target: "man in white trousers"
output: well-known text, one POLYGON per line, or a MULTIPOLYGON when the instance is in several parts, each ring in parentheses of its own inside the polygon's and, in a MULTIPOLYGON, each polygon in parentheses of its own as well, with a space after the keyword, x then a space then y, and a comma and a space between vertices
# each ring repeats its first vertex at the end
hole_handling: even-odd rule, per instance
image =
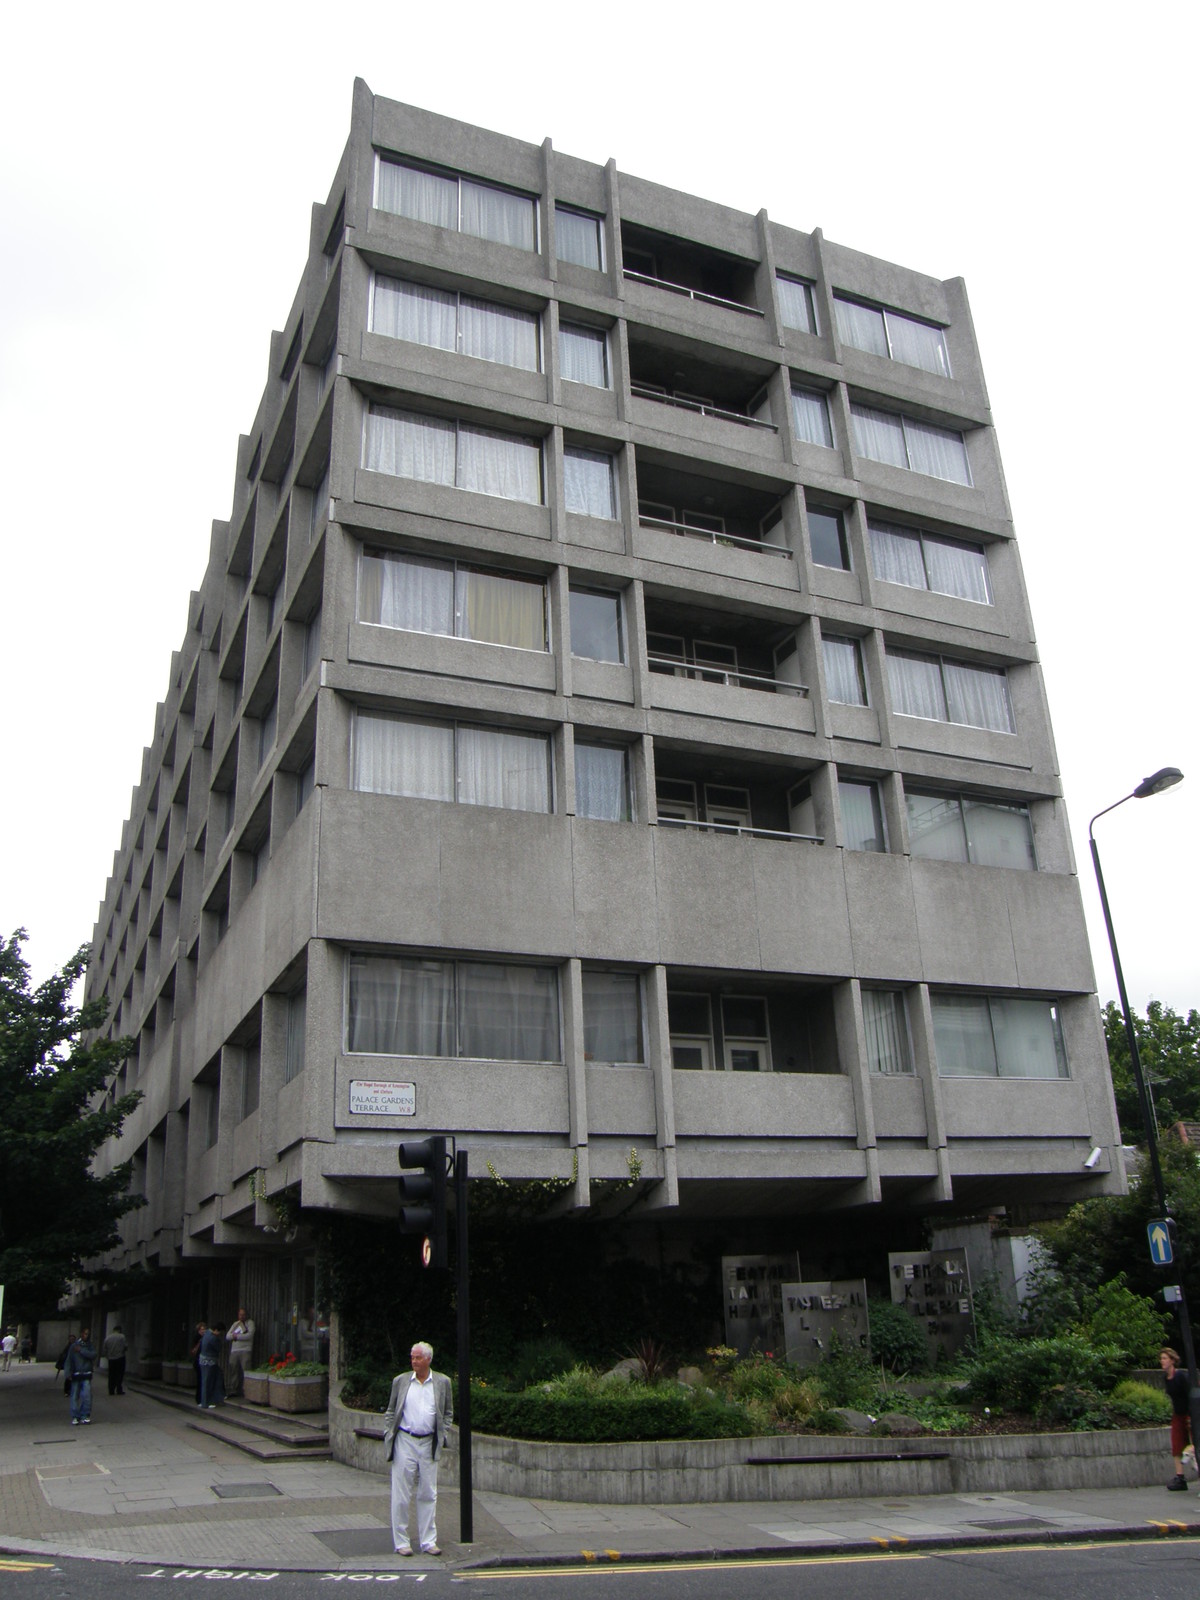
POLYGON ((440 1555, 436 1525, 437 1459, 452 1420, 452 1390, 448 1376, 431 1370, 433 1347, 423 1340, 414 1344, 410 1354, 412 1372, 399 1374, 393 1381, 385 1421, 384 1445, 386 1458, 391 1464, 391 1516, 394 1550, 403 1557, 413 1555, 409 1534, 409 1513, 415 1487, 419 1547, 425 1554, 440 1555))

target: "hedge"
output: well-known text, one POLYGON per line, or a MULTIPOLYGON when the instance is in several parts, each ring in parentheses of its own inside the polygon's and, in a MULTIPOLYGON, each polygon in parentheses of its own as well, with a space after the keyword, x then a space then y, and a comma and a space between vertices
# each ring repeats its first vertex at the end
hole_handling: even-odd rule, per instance
POLYGON ((607 1395, 585 1398, 558 1398, 534 1390, 516 1394, 472 1384, 472 1426, 480 1431, 508 1437, 567 1442, 613 1442, 643 1440, 749 1437, 756 1431, 752 1422, 739 1408, 727 1406, 714 1398, 630 1385, 607 1395))

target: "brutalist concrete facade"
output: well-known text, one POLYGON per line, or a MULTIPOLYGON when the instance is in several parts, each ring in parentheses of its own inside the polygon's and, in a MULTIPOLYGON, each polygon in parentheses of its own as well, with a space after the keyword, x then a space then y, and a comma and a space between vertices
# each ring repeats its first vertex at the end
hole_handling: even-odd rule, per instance
POLYGON ((570 1179, 581 1209, 636 1178, 633 1216, 749 1219, 890 1206, 966 1213, 1116 1191, 1123 1181, 1104 1042, 1029 608, 965 291, 775 223, 373 96, 358 82, 349 143, 326 202, 314 208, 311 252, 239 460, 230 522, 218 523, 97 922, 88 990, 113 997, 113 1030, 139 1036, 125 1082, 145 1093, 109 1158, 132 1158, 149 1206, 126 1219, 125 1262, 224 1258, 256 1294, 247 1263, 284 1244, 294 1206, 393 1213, 397 1136, 443 1131, 470 1147, 473 1173, 570 1179))

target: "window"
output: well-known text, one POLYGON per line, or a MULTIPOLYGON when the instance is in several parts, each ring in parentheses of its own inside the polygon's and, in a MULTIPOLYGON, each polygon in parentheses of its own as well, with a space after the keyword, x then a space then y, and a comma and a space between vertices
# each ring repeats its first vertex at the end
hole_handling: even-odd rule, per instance
POLYGON ((878 783, 860 780, 839 780, 839 795, 842 823, 842 839, 845 848, 859 851, 882 852, 886 850, 886 843, 878 783))
POLYGON ((902 992, 863 988, 861 996, 869 1071, 889 1075, 913 1074, 913 1066, 904 999, 902 992))
POLYGON ((297 817, 313 791, 315 782, 315 757, 310 757, 304 766, 298 773, 296 778, 295 793, 296 804, 295 808, 297 817))
POLYGON ((961 432, 852 402, 851 410, 855 449, 859 455, 871 460, 969 486, 972 482, 964 438, 961 432))
POLYGON ((443 635, 541 652, 547 648, 544 582, 490 571, 449 560, 364 550, 359 564, 358 619, 363 622, 408 631, 443 635))
POLYGON ((603 231, 602 218, 556 204, 555 212, 556 259, 596 270, 603 270, 603 231))
POLYGON ((813 285, 807 281, 777 273, 776 278, 781 320, 785 326, 816 335, 818 331, 813 285))
POLYGON ((978 667, 944 658, 895 650, 887 653, 889 683, 895 712, 900 714, 1011 733, 1015 731, 1005 669, 978 667))
POLYGON ((557 974, 553 967, 483 962, 351 955, 347 1003, 347 1051, 353 1053, 544 1062, 561 1062, 557 974))
POLYGON ((765 1072, 773 1070, 767 1000, 760 996, 712 996, 702 993, 668 992, 668 1013, 672 1067, 677 1070, 723 1070, 731 1072, 765 1072), (720 1050, 713 1034, 714 1005, 720 1020, 720 1050))
POLYGON ((287 1004, 283 1082, 292 1082, 305 1068, 306 989, 302 989, 288 997, 287 1004))
POLYGON ((806 507, 812 558, 815 564, 841 570, 851 570, 842 513, 815 507, 806 507))
POLYGON ((280 372, 281 381, 286 385, 290 380, 295 371, 299 361, 303 330, 302 320, 296 330, 289 345, 282 364, 280 372))
POLYGON ((672 1067, 676 1070, 711 1070, 713 1065, 713 1047, 711 1013, 709 998, 706 994, 668 993, 668 1016, 672 1067))
POLYGON ((644 1059, 640 980, 636 974, 618 973, 584 968, 582 975, 584 1058, 586 1062, 641 1065, 644 1059))
POLYGON ((429 224, 530 251, 537 249, 536 202, 532 197, 456 175, 428 171, 380 156, 377 161, 375 204, 378 209, 429 224))
POLYGON ((749 791, 744 788, 710 784, 698 785, 689 780, 681 780, 659 777, 656 784, 656 805, 659 825, 665 827, 681 827, 691 823, 700 823, 706 831, 735 832, 753 829, 749 791))
POLYGON ((1037 864, 1028 805, 1018 802, 1007 802, 963 795, 907 790, 906 801, 910 849, 914 857, 1036 871, 1037 864))
POLYGON ((241 1121, 245 1119, 259 1109, 260 1098, 261 1076, 261 1042, 257 1040, 243 1049, 241 1121))
POLYGON ((565 507, 568 512, 614 521, 617 516, 613 458, 605 453, 587 450, 574 446, 566 446, 564 450, 564 477, 565 507))
POLYGON ((312 492, 309 507, 309 536, 310 542, 315 536, 323 519, 327 518, 329 507, 329 463, 326 462, 322 476, 312 492))
POLYGON ((359 710, 354 721, 352 788, 361 791, 538 812, 551 811, 550 748, 547 736, 504 729, 425 721, 359 710))
POLYGON ((766 999, 752 997, 726 996, 721 999, 722 1026, 725 1070, 733 1072, 744 1071, 759 1072, 772 1070, 766 999))
POLYGON ((839 337, 845 343, 863 351, 904 363, 941 376, 950 377, 950 367, 942 328, 898 313, 853 302, 835 294, 834 305, 839 337))
POLYGON ((322 611, 319 606, 305 625, 302 658, 302 682, 308 678, 320 659, 322 611))
POLYGON ((992 604, 986 553, 980 546, 870 519, 868 524, 874 568, 877 576, 884 581, 944 594, 983 604, 992 604))
POLYGON ((791 390, 794 425, 798 439, 809 444, 833 448, 833 439, 826 397, 821 391, 795 386, 791 390))
POLYGON ((619 595, 571 588, 569 599, 570 634, 572 656, 617 663, 624 663, 624 650, 621 600, 619 595))
POLYGON ((931 994, 930 999, 939 1076, 1004 1077, 1031 1079, 1061 1079, 1069 1076, 1057 1004, 1049 1001, 990 996, 931 994))
POLYGON ((431 416, 372 406, 367 418, 363 465, 369 470, 535 504, 542 503, 541 446, 536 440, 431 416))
POLYGON ((374 282, 370 321, 370 330, 382 335, 530 371, 540 370, 538 315, 469 296, 380 275, 374 282))
POLYGON ((258 759, 257 763, 259 770, 264 765, 275 743, 277 732, 277 723, 278 703, 277 698, 273 698, 270 703, 261 713, 258 722, 258 759))
POLYGON ((632 821, 632 808, 629 775, 628 752, 624 747, 593 744, 576 741, 574 748, 576 803, 576 814, 581 817, 617 822, 632 821))
POLYGON ((203 1085, 204 1116, 203 1130, 205 1151, 212 1148, 218 1143, 220 1128, 221 1077, 221 1065, 219 1055, 208 1066, 196 1083, 203 1085))
POLYGON ((822 641, 828 699, 834 703, 867 706, 868 699, 859 639, 825 636, 822 641))
POLYGON ((566 380, 605 389, 610 388, 607 347, 607 336, 604 331, 560 322, 559 335, 559 360, 561 376, 566 380))

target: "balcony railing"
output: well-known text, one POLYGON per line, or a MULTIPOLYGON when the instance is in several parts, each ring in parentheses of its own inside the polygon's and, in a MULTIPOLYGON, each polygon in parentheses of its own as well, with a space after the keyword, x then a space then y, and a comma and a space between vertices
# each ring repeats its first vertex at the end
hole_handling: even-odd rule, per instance
POLYGON ((800 684, 780 681, 768 675, 754 672, 729 671, 713 665, 690 663, 672 657, 649 653, 647 659, 651 669, 689 678, 694 680, 748 688, 761 691, 807 697, 809 693, 808 687, 800 684))
POLYGON ((792 551, 788 548, 757 539, 700 528, 674 519, 639 516, 639 525, 683 536, 702 540, 711 544, 737 547, 786 559, 793 559, 792 551))
POLYGON ((699 302, 716 305, 761 318, 765 315, 757 308, 719 296, 693 289, 666 279, 627 269, 622 274, 627 279, 646 284, 699 302))
POLYGON ((779 431, 774 423, 740 412, 721 407, 709 402, 674 394, 658 386, 633 382, 630 387, 635 397, 648 399, 658 403, 721 419, 745 426, 775 432, 779 431))
POLYGON ((787 831, 767 829, 738 824, 674 818, 659 818, 657 825, 662 828, 687 829, 702 832, 712 832, 757 838, 803 842, 822 846, 825 837, 787 831))

